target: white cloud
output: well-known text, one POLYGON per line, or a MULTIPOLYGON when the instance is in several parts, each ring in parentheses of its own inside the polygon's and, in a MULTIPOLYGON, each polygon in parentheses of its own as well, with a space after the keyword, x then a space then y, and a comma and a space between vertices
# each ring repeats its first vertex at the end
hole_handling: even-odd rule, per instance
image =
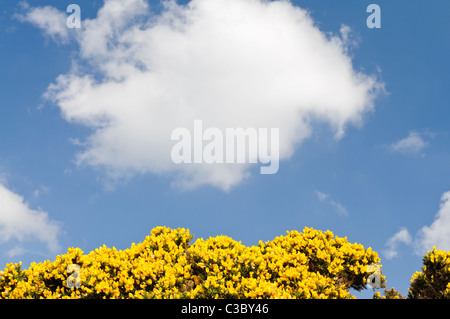
POLYGON ((412 238, 409 232, 406 228, 403 228, 389 239, 386 243, 387 248, 383 253, 389 260, 397 255, 398 244, 402 243, 413 246, 416 254, 422 256, 429 250, 431 250, 434 245, 437 249, 450 251, 450 191, 443 193, 441 199, 440 208, 430 226, 423 226, 416 234, 414 238, 412 238))
MULTIPOLYGON (((164 2, 164 11, 158 16, 150 15, 146 1, 141 0, 106 0, 95 19, 84 19, 77 35, 79 50, 72 72, 60 75, 44 95, 58 105, 65 120, 92 128, 94 132, 86 139, 83 149, 77 156, 78 163, 105 169, 111 178, 129 177, 141 173, 169 174, 177 185, 192 187, 208 184, 227 190, 249 176, 250 165, 243 164, 197 165, 175 165, 170 158, 170 151, 174 143, 170 138, 172 130, 178 127, 192 128, 194 119, 204 120, 205 125, 221 129, 241 127, 246 128, 280 128, 280 160, 289 158, 301 142, 311 134, 315 122, 326 122, 332 127, 337 138, 342 138, 348 125, 361 125, 364 115, 374 109, 374 99, 382 87, 376 78, 355 70, 347 53, 350 31, 348 27, 341 28, 342 35, 331 36, 319 30, 306 10, 293 6, 289 1, 238 0, 192 0, 188 5, 179 5, 172 1, 164 2)), ((51 34, 56 32, 52 26, 40 23, 51 34)))
POLYGON ((40 196, 44 194, 48 194, 49 190, 50 190, 49 187, 43 185, 42 184, 39 188, 33 191, 33 195, 35 199, 39 198, 40 196))
POLYGON ((49 36, 54 40, 65 42, 69 39, 69 30, 66 24, 67 19, 67 15, 53 7, 49 6, 41 7, 31 8, 27 2, 21 2, 20 5, 24 13, 14 15, 19 21, 26 22, 30 23, 41 29, 49 36))
POLYGON ((342 24, 340 30, 341 37, 344 43, 351 48, 352 47, 358 47, 358 40, 353 37, 352 30, 349 26, 342 24))
POLYGON ((347 209, 340 203, 334 200, 330 197, 330 195, 323 193, 319 191, 316 191, 316 193, 318 197, 321 202, 325 202, 331 205, 336 211, 340 216, 347 216, 349 215, 347 209))
POLYGON ((333 200, 331 200, 330 203, 336 210, 337 211, 339 215, 343 216, 347 216, 349 215, 347 209, 341 204, 340 203, 333 200))
POLYGON ((384 251, 383 252, 384 256, 388 259, 392 259, 394 257, 398 255, 398 244, 402 243, 407 245, 411 244, 412 240, 411 236, 409 232, 406 228, 402 228, 390 238, 388 240, 385 245, 389 247, 384 251))
POLYGON ((316 193, 320 201, 322 202, 329 198, 329 195, 321 192, 320 191, 316 191, 316 193))
POLYGON ((11 258, 22 255, 27 252, 24 248, 20 246, 17 246, 11 249, 6 253, 9 258, 11 258))
MULTIPOLYGON (((39 210, 30 209, 23 198, 10 190, 2 184, 0 184, 0 243, 4 243, 14 239, 23 242, 29 240, 37 240, 45 243, 50 251, 55 252, 59 249, 58 236, 60 232, 60 226, 55 221, 51 220, 46 212, 39 210)), ((14 254, 18 250, 14 250, 10 253, 14 254)))
POLYGON ((419 133, 412 131, 410 131, 408 136, 390 145, 391 150, 400 152, 405 153, 417 154, 418 153, 424 148, 429 145, 428 144, 419 133))
POLYGON ((446 250, 450 250, 450 191, 443 193, 441 199, 440 208, 433 221, 430 226, 425 226, 418 232, 415 246, 417 254, 422 254, 428 250, 431 250, 435 245, 437 249, 446 250))

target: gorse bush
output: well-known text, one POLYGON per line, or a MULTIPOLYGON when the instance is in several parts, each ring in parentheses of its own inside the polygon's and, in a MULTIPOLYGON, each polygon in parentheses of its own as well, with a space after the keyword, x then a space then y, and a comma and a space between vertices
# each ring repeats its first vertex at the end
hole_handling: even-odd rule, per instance
POLYGON ((346 238, 335 237, 330 231, 323 232, 306 227, 302 233, 292 231, 271 241, 248 247, 226 236, 219 236, 205 240, 201 238, 191 244, 192 236, 188 230, 157 227, 139 244, 132 244, 130 248, 121 250, 104 246, 85 254, 78 248, 70 248, 66 254, 57 256, 53 262, 32 263, 28 269, 22 271, 21 264, 9 264, 0 275, 0 298, 24 298, 187 298, 355 298, 350 292, 350 287, 359 290, 365 288, 367 277, 372 273, 367 271, 368 265, 379 263, 377 253, 358 244, 350 244, 346 238))
POLYGON ((450 299, 450 252, 439 250, 438 251, 434 246, 433 249, 426 254, 423 259, 423 265, 420 272, 416 272, 411 279, 411 283, 408 294, 408 298, 423 299, 450 299))

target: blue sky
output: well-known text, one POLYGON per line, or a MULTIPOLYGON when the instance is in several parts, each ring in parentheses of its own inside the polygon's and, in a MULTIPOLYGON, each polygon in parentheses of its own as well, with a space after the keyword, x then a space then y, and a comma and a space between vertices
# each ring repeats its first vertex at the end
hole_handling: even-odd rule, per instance
POLYGON ((181 7, 168 8, 170 15, 180 11, 201 26, 211 24, 211 34, 180 24, 191 32, 164 29, 171 19, 158 19, 162 6, 156 1, 129 0, 128 14, 118 6, 97 17, 97 12, 104 7, 103 1, 38 1, 20 2, 0 0, 0 167, 0 264, 50 260, 70 247, 79 247, 87 252, 103 245, 124 249, 144 239, 152 228, 160 225, 189 228, 196 238, 225 234, 247 245, 269 240, 290 230, 308 227, 327 230, 379 252, 388 285, 406 294, 411 275, 420 268, 423 249, 450 249, 450 205, 445 195, 450 189, 449 83, 450 29, 448 1, 436 0, 431 7, 426 1, 292 1, 292 6, 280 10, 283 21, 291 21, 295 6, 307 10, 314 25, 272 22, 286 32, 298 27, 303 40, 287 36, 286 46, 270 51, 270 29, 262 30, 272 11, 253 1, 217 12, 223 2, 212 8, 197 0, 191 16, 181 7), (173 144, 164 128, 174 129, 172 106, 178 102, 181 111, 185 102, 198 115, 217 125, 270 124, 281 129, 294 128, 296 133, 281 140, 293 150, 282 150, 279 171, 272 175, 260 175, 258 165, 236 170, 198 168, 177 170, 167 163, 164 151, 173 144), (306 68, 312 75, 290 75, 283 79, 314 81, 316 75, 320 78, 306 103, 297 92, 309 87, 300 85, 293 91, 282 86, 269 97, 278 105, 266 113, 256 108, 259 80, 246 86, 245 66, 234 67, 249 56, 267 63, 261 78, 280 68, 306 68), (228 81, 243 79, 242 88, 231 87, 237 106, 223 107, 223 82, 201 80, 211 75, 210 69, 227 72, 217 66, 214 53, 229 65, 228 81), (335 81, 341 75, 331 67, 333 58, 351 74, 364 73, 367 86, 385 85, 372 97, 350 80, 335 81), (81 29, 66 28, 66 8, 72 2, 81 7, 81 29), (381 29, 371 29, 366 26, 367 6, 375 2, 381 7, 381 29), (288 107, 280 109, 285 100, 298 102, 300 114, 314 114, 314 119, 306 125, 295 121, 288 107), (254 51, 250 45, 242 56, 236 42, 247 31, 255 42, 267 46, 267 51, 254 51), (154 27, 144 24, 150 20, 163 29, 134 38, 126 33, 130 25, 140 23, 141 29, 154 27), (236 28, 235 43, 230 25, 220 26, 231 14, 252 19, 236 28), (152 70, 163 70, 168 76, 167 87, 164 76, 145 77, 143 90, 133 79, 152 70), (147 64, 148 69, 126 69, 133 58, 147 64), (157 91, 161 100, 153 100, 151 114, 143 101, 157 91), (291 49, 296 55, 281 62, 272 57, 291 49), (87 76, 109 85, 103 90, 89 81, 83 82, 87 76), (199 47, 191 43, 210 36, 215 40, 199 47), (103 52, 102 41, 110 38, 112 50, 103 52), (176 82, 183 76, 192 77, 192 86, 188 82, 176 82), (317 45, 317 51, 305 50, 302 45, 317 45), (345 133, 339 138, 335 135, 341 123, 345 133), (198 107, 204 97, 211 109, 198 107), (102 23, 106 18, 114 19, 107 29, 102 23), (342 91, 347 104, 337 102, 342 91), (325 35, 325 40, 311 40, 318 34, 325 35), (132 50, 120 43, 125 36, 132 50), (63 77, 54 91, 47 89, 63 77), (185 42, 186 54, 176 46, 185 42), (209 69, 203 69, 202 62, 211 63, 209 69), (290 47, 289 40, 302 44, 290 47), (346 49, 339 53, 333 51, 336 47, 346 49), (333 37, 341 43, 333 47, 333 37), (128 83, 130 91, 120 85, 128 83), (247 101, 240 106, 239 97, 247 101), (147 139, 154 131, 156 138, 147 139))

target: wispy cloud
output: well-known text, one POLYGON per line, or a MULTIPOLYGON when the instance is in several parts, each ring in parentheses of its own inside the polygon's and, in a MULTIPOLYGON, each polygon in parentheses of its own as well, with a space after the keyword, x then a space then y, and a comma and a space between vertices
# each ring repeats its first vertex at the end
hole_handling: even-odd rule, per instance
POLYGON ((383 251, 383 255, 388 259, 391 259, 398 255, 398 245, 402 243, 408 245, 410 245, 412 241, 412 238, 409 232, 406 228, 402 228, 390 238, 388 239, 386 243, 387 249, 383 251))
POLYGON ((317 196, 320 201, 323 202, 327 203, 332 206, 337 213, 341 216, 347 216, 349 215, 347 209, 340 203, 334 200, 330 197, 330 195, 323 193, 319 191, 316 191, 317 196))
POLYGON ((39 198, 40 196, 44 194, 48 194, 50 190, 50 188, 46 186, 42 185, 41 186, 33 191, 33 195, 35 199, 39 198))
POLYGON ((414 131, 410 131, 408 136, 390 145, 390 149, 393 151, 399 152, 407 154, 417 154, 430 144, 426 141, 425 141, 422 135, 414 131))
POLYGON ((23 247, 21 246, 17 246, 13 248, 8 250, 6 254, 9 258, 11 258, 22 255, 28 251, 23 247))

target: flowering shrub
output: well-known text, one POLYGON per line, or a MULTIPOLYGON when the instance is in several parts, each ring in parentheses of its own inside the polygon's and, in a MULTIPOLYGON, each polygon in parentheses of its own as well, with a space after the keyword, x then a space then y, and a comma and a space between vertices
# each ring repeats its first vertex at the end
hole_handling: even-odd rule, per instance
POLYGON ((423 261, 422 272, 417 272, 412 276, 408 296, 409 298, 420 299, 450 299, 450 252, 438 250, 433 246, 433 250, 430 251, 424 256, 423 261))
POLYGON ((193 237, 188 230, 157 227, 139 244, 132 244, 130 248, 123 250, 103 246, 86 255, 78 248, 70 248, 66 254, 57 256, 54 262, 32 263, 28 269, 22 271, 21 264, 8 264, 4 271, 0 273, 0 298, 196 298, 354 298, 349 291, 350 287, 359 290, 365 288, 367 278, 371 273, 367 271, 368 265, 380 262, 377 253, 358 244, 350 244, 346 238, 335 237, 330 231, 323 232, 306 227, 302 233, 292 231, 271 241, 248 247, 226 236, 219 236, 205 240, 201 238, 190 244, 193 237))
POLYGON ((384 288, 383 295, 382 297, 379 291, 373 294, 373 299, 406 299, 401 293, 393 288, 392 288, 388 290, 387 287, 382 287, 384 288))

